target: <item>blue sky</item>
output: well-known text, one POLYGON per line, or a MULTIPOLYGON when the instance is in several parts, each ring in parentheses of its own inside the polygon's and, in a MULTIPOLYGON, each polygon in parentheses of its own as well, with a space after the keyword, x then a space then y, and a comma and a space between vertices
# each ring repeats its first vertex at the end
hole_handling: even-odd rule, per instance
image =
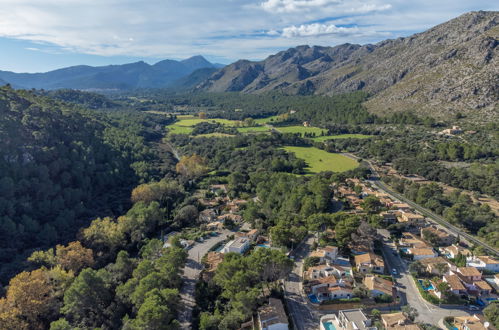
POLYGON ((154 63, 162 59, 181 59, 200 54, 213 62, 228 63, 242 58, 253 60, 262 59, 280 50, 304 44, 330 46, 347 42, 365 44, 412 34, 426 29, 472 10, 499 10, 499 3, 488 0, 423 0, 419 1, 395 0, 157 0, 0 0, 0 69, 18 72, 41 72, 78 64, 95 65, 119 64, 143 60, 149 63, 154 63))

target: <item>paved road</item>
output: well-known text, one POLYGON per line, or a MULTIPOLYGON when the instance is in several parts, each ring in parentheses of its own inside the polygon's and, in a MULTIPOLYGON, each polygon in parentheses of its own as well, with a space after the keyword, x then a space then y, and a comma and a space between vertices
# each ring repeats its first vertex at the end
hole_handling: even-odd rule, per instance
POLYGON ((418 310, 419 314, 417 320, 421 322, 433 324, 437 326, 439 321, 446 316, 458 316, 469 315, 468 311, 463 307, 459 308, 454 307, 450 308, 442 308, 431 304, 425 301, 421 296, 413 280, 408 271, 408 265, 406 261, 400 258, 397 252, 395 244, 389 239, 389 234, 387 230, 377 230, 384 238, 382 251, 389 270, 396 269, 398 274, 399 275, 394 276, 397 283, 397 288, 402 301, 402 305, 408 304, 418 310))
POLYGON ((294 251, 293 255, 295 259, 295 267, 288 277, 284 284, 285 296, 286 302, 288 307, 289 313, 292 318, 295 330, 318 329, 320 317, 319 313, 309 307, 307 301, 302 295, 302 278, 301 278, 303 263, 303 259, 307 256, 315 237, 312 235, 304 242, 299 245, 294 251))
POLYGON ((211 247, 225 239, 232 232, 225 230, 219 235, 206 240, 202 243, 196 243, 189 251, 187 261, 183 271, 183 285, 180 292, 183 306, 179 316, 179 320, 182 329, 191 329, 192 313, 195 303, 194 293, 196 282, 198 281, 200 273, 202 269, 201 258, 208 252, 211 247))

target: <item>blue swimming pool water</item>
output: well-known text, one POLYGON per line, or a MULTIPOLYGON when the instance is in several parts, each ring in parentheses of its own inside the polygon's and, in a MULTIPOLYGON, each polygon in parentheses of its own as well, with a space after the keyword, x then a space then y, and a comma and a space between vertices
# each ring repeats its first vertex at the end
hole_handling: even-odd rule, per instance
POLYGON ((257 247, 270 248, 270 246, 265 244, 258 244, 256 245, 257 247))
POLYGON ((410 253, 409 252, 408 250, 410 250, 408 248, 400 248, 400 250, 404 252, 406 254, 410 253))
POLYGON ((421 285, 425 291, 431 290, 435 290, 435 289, 431 283, 429 286, 425 287, 423 283, 423 280, 418 280, 418 281, 421 285))
POLYGON ((336 330, 336 329, 333 323, 331 322, 323 322, 323 325, 326 330, 336 330))
POLYGON ((320 304, 318 303, 320 303, 316 296, 313 294, 311 294, 307 296, 309 297, 309 298, 312 303, 320 304))
POLYGON ((492 301, 499 300, 497 298, 486 298, 487 301, 492 301))

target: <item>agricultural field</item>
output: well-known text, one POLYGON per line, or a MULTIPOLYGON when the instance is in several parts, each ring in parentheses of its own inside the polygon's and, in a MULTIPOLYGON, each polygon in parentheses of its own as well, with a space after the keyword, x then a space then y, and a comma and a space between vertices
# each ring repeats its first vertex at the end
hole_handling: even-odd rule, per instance
POLYGON ((344 172, 356 168, 359 164, 357 161, 343 155, 335 153, 329 153, 323 150, 313 147, 297 147, 289 146, 283 148, 288 152, 294 153, 296 157, 305 160, 308 165, 307 169, 309 173, 317 173, 325 171, 344 172))
POLYGON ((312 138, 314 141, 321 142, 329 140, 338 139, 345 139, 349 138, 356 139, 365 139, 373 137, 372 135, 356 134, 339 134, 341 135, 321 136, 313 138, 312 138))
POLYGON ((266 126, 255 126, 251 127, 241 127, 237 128, 238 132, 243 133, 254 133, 269 132, 270 130, 270 128, 266 126))
POLYGON ((282 133, 298 133, 302 134, 302 135, 306 133, 311 134, 309 133, 314 133, 319 136, 322 132, 327 133, 327 130, 322 129, 317 127, 313 127, 295 126, 285 126, 281 127, 275 127, 275 129, 282 133))

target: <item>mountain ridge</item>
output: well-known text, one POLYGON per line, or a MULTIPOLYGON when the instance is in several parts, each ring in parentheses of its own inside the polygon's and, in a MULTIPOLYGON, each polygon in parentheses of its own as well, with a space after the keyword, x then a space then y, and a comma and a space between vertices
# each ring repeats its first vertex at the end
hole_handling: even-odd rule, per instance
POLYGON ((497 101, 499 94, 498 52, 499 12, 470 12, 417 34, 367 45, 344 44, 332 47, 316 46, 300 46, 276 53, 259 62, 240 60, 225 67, 197 86, 197 90, 212 92, 225 92, 262 93, 272 91, 279 91, 289 94, 324 94, 328 95, 363 90, 373 95, 365 104, 370 111, 379 114, 401 110, 408 110, 434 115, 435 108, 441 109, 444 116, 461 112, 475 114, 480 116, 497 115, 497 101))
POLYGON ((167 87, 177 80, 187 76, 198 69, 207 68, 211 68, 215 69, 219 66, 211 63, 199 55, 181 61, 171 60, 163 60, 151 65, 141 61, 118 65, 96 66, 80 65, 63 68, 41 73, 18 73, 7 71, 0 71, 0 81, 11 84, 17 88, 58 89, 66 88, 88 90, 111 89, 156 88, 162 88, 167 87))

